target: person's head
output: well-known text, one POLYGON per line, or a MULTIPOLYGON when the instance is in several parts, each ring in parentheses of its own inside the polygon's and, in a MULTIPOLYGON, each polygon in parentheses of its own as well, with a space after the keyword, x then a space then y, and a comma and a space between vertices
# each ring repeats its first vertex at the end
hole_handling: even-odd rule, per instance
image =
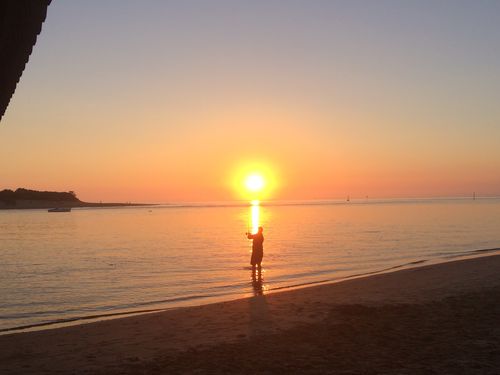
POLYGON ((263 232, 263 228, 264 227, 260 226, 258 228, 258 233, 262 233, 263 232))

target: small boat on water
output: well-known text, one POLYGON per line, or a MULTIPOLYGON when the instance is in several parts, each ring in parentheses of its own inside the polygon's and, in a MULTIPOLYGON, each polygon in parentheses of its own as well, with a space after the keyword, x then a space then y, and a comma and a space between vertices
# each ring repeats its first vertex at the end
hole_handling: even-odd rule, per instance
POLYGON ((71 208, 51 208, 53 209, 48 209, 48 212, 71 212, 71 208))

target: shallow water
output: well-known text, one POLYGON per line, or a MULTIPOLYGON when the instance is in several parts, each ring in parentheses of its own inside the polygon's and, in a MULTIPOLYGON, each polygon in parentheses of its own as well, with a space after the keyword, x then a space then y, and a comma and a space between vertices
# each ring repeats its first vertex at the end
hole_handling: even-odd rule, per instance
POLYGON ((226 204, 115 208, 74 209, 71 213, 49 213, 45 210, 22 210, 0 211, 0 332, 15 327, 128 312, 206 303, 218 300, 231 299, 292 286, 334 280, 410 264, 414 262, 444 260, 450 257, 473 254, 476 250, 500 249, 500 199, 461 200, 407 200, 340 202, 297 202, 254 207, 226 204), (248 228, 258 224, 265 227, 263 283, 253 282, 249 265, 251 242, 244 237, 248 228))

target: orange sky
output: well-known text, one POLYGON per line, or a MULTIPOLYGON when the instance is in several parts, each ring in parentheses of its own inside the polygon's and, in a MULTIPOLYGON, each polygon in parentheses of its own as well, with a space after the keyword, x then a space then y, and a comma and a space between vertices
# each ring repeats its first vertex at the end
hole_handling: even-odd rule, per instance
POLYGON ((0 188, 24 187, 43 190, 74 190, 82 200, 152 202, 225 200, 245 198, 234 188, 234 179, 249 165, 261 165, 274 180, 266 199, 322 199, 352 197, 413 197, 485 195, 500 195, 499 107, 500 81, 499 23, 492 4, 447 7, 440 4, 430 15, 425 5, 404 6, 383 1, 374 9, 370 2, 350 4, 316 2, 288 5, 234 2, 230 13, 224 1, 214 1, 209 13, 202 4, 125 3, 117 16, 114 7, 89 1, 76 4, 55 1, 49 8, 48 17, 31 58, 0 127, 0 188), (398 14, 393 19, 386 7, 398 14))

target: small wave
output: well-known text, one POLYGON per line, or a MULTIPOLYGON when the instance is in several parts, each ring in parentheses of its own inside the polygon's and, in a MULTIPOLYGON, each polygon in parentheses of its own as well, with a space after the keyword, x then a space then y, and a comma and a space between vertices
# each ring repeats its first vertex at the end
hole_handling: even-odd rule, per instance
POLYGON ((335 282, 361 277, 384 273, 404 268, 426 263, 432 260, 442 259, 471 256, 478 254, 490 253, 500 251, 500 248, 490 248, 486 249, 479 249, 456 252, 451 255, 447 254, 442 256, 434 258, 417 260, 400 264, 377 270, 359 273, 345 276, 314 281, 270 288, 266 289, 269 291, 274 291, 304 287, 335 282))
POLYGON ((490 253, 500 251, 500 248, 495 248, 477 249, 471 250, 467 250, 451 252, 447 252, 435 253, 434 255, 438 257, 439 258, 452 258, 471 255, 487 253, 490 253))
POLYGON ((100 314, 84 316, 68 318, 59 319, 51 321, 31 324, 19 326, 8 328, 0 329, 0 333, 4 333, 41 327, 67 323, 96 319, 111 317, 116 317, 126 315, 139 314, 155 312, 165 310, 165 308, 161 309, 150 309, 140 310, 129 312, 118 312, 114 313, 100 314))
MULTIPOLYGON (((86 315, 64 318, 42 322, 18 326, 0 329, 0 333, 10 332, 60 324, 70 323, 74 322, 114 317, 147 313, 163 311, 169 308, 166 307, 151 309, 133 309, 142 306, 146 306, 179 302, 215 297, 224 295, 224 293, 215 293, 213 294, 203 294, 186 296, 160 300, 150 301, 145 302, 119 306, 114 306, 114 310, 123 309, 131 309, 127 311, 117 312, 113 312, 98 314, 86 315)), ((34 313, 30 313, 31 316, 41 314, 39 311, 34 313)))
POLYGON ((479 249, 468 251, 463 252, 465 253, 480 253, 491 252, 500 251, 500 248, 488 248, 486 249, 479 249))

